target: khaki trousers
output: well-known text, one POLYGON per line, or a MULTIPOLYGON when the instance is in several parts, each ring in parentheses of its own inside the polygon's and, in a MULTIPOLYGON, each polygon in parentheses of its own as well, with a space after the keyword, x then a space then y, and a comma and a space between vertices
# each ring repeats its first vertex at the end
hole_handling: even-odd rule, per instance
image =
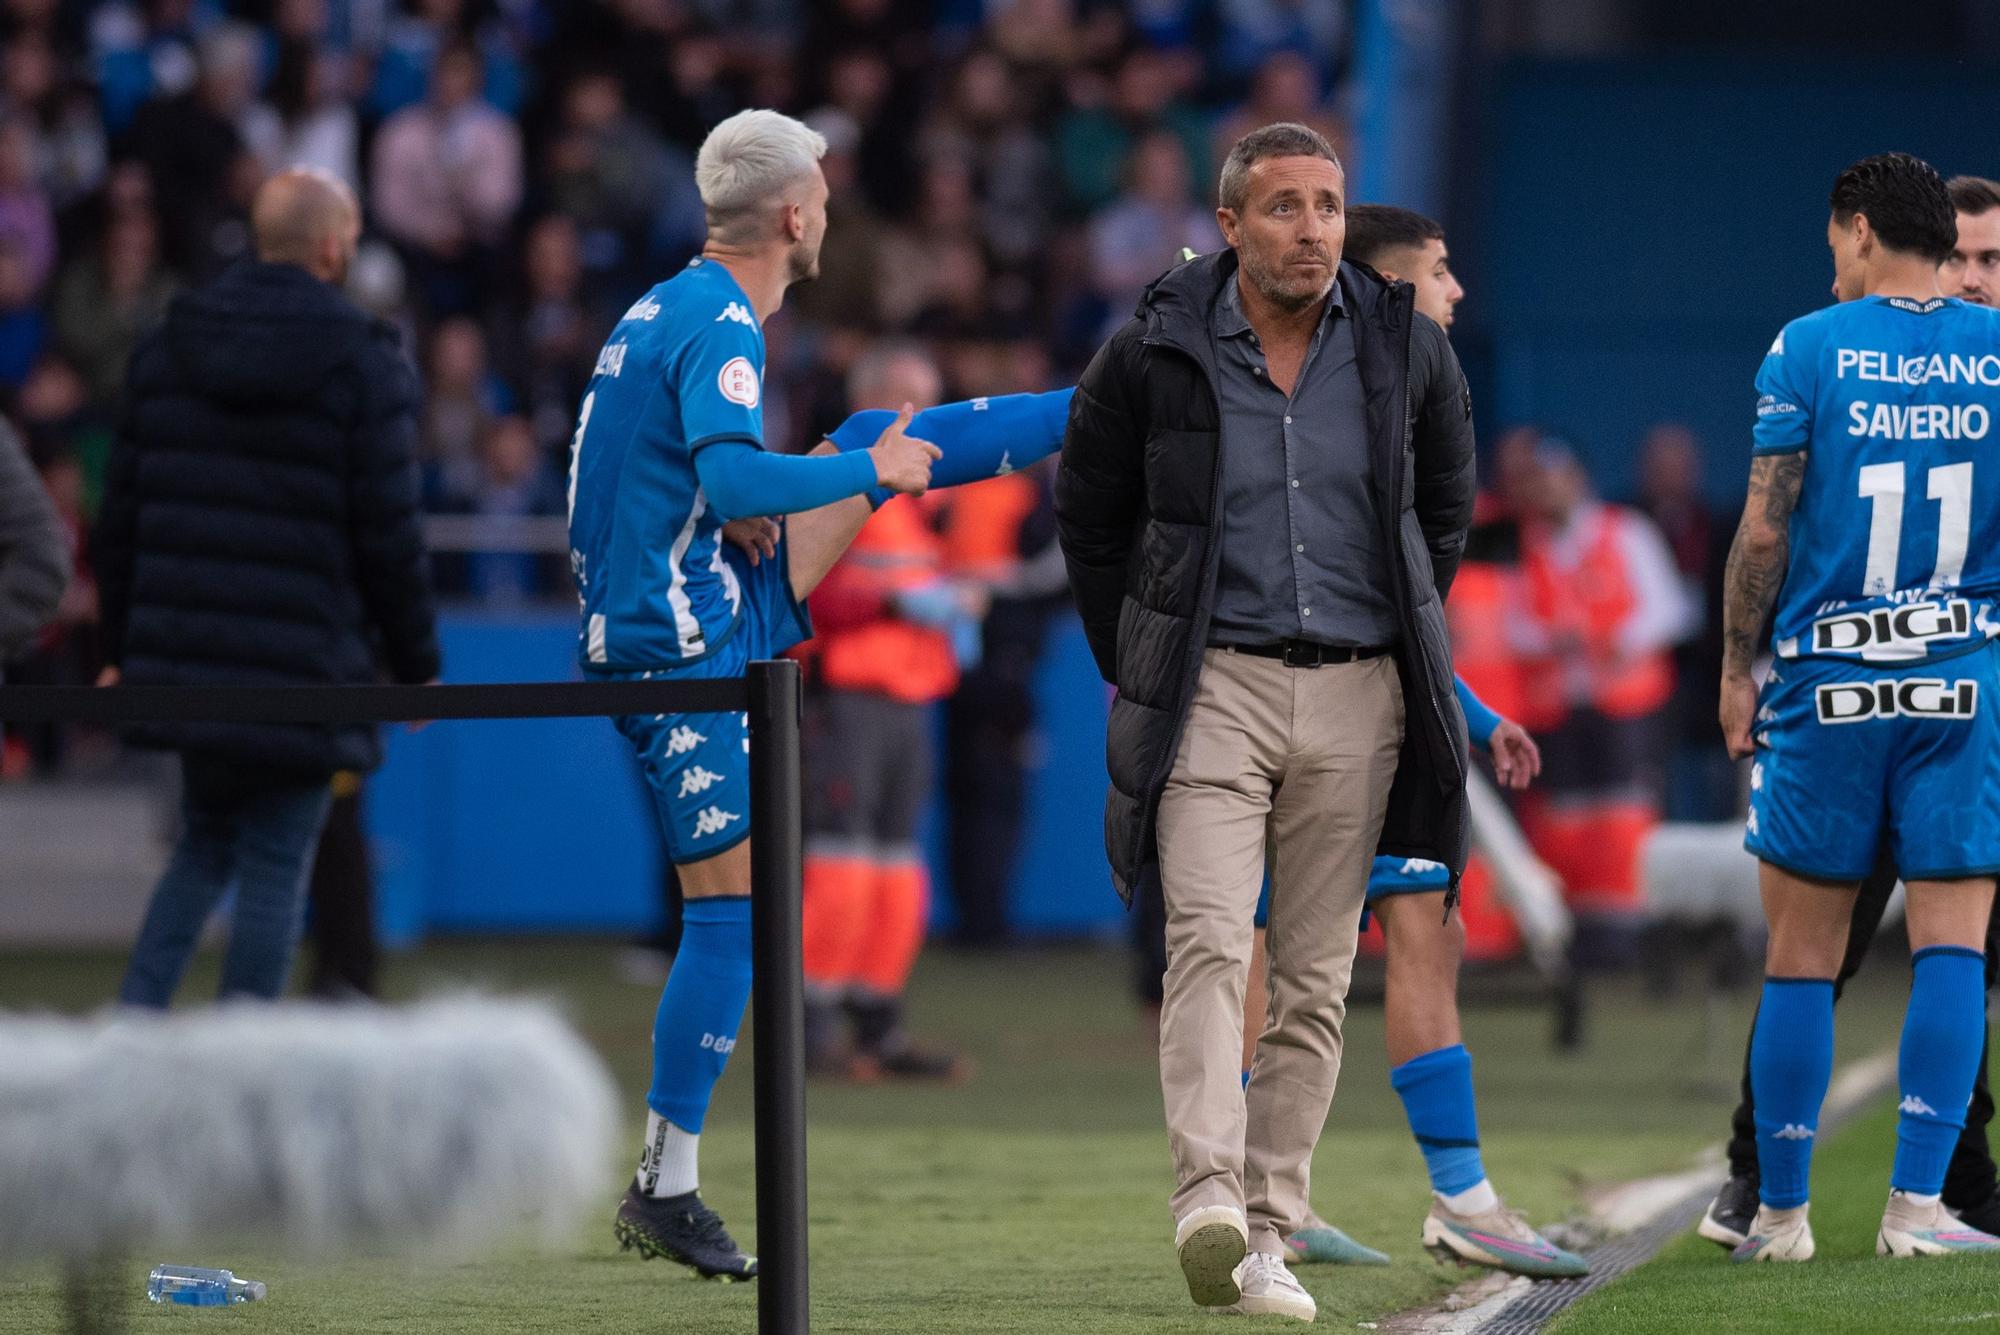
POLYGON ((1252 1250, 1282 1255, 1281 1238, 1306 1224, 1311 1158, 1330 1106, 1341 1059, 1341 1030, 1367 882, 1403 740, 1405 706, 1393 657, 1300 670, 1273 659, 1208 649, 1156 823, 1167 920, 1168 965, 1161 1023, 1161 1078, 1177 1187, 1170 1201, 1174 1217, 1218 1203, 1246 1210, 1252 1250), (1258 1043, 1247 1092, 1240 1079, 1243 1004, 1255 909, 1265 868, 1267 828, 1276 851, 1268 925, 1269 1018, 1258 1043))

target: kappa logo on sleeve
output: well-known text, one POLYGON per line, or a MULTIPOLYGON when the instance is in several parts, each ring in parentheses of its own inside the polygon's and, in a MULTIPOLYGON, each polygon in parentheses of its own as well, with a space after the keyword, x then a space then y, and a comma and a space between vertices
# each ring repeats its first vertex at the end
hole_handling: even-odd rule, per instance
POLYGON ((740 303, 731 301, 716 318, 716 322, 727 320, 736 322, 752 328, 757 328, 756 320, 750 311, 740 303))
POLYGON ((756 408, 760 397, 760 386, 757 372, 746 357, 738 356, 725 363, 718 373, 718 386, 724 398, 746 408, 756 408))

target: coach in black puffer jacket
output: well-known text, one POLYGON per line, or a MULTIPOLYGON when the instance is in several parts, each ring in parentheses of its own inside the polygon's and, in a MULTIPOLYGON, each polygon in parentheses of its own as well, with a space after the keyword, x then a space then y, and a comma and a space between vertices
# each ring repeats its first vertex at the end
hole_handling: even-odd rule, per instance
MULTIPOLYGON (((96 544, 107 658, 127 684, 286 685, 429 681, 440 669, 413 457, 419 385, 392 328, 363 314, 333 285, 294 263, 247 262, 173 304, 163 326, 135 351, 96 544)), ((140 744, 322 777, 379 764, 379 743, 372 725, 146 724, 130 734, 140 744)))
MULTIPOLYGON (((1219 565, 1217 532, 1220 431, 1210 319, 1224 284, 1236 281, 1237 255, 1227 250, 1180 264, 1148 289, 1135 316, 1100 351, 1078 383, 1055 490, 1061 533, 1075 598, 1101 675, 1118 688, 1109 723, 1106 842, 1114 883, 1128 904, 1143 875, 1158 874, 1155 817, 1199 674, 1219 565)), ((1353 323, 1381 516, 1391 516, 1378 540, 1393 553, 1393 601, 1402 630, 1397 656, 1407 709, 1406 735, 1379 848, 1384 855, 1430 859, 1462 872, 1468 836, 1464 789, 1465 725, 1455 699, 1442 603, 1457 569, 1474 495, 1473 434, 1466 386, 1441 328, 1415 315, 1410 285, 1386 283, 1364 266, 1342 263, 1337 282, 1353 323)))

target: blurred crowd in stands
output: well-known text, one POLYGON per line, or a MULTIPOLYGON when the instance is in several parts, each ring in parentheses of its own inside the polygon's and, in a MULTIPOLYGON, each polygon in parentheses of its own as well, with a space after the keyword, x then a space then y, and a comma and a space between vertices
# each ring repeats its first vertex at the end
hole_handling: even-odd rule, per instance
MULTIPOLYGON (((247 251, 246 207, 260 179, 285 165, 319 166, 354 185, 367 211, 367 235, 349 281, 354 300, 399 327, 428 384, 423 436, 425 504, 434 513, 510 521, 559 516, 574 412, 604 334, 638 292, 676 271, 699 246, 704 222, 690 165, 706 128, 742 107, 767 104, 802 115, 828 138, 831 217, 820 281, 800 288, 770 327, 766 415, 774 448, 807 448, 850 411, 850 373, 885 338, 933 358, 943 399, 1065 385, 1147 284, 1188 248, 1216 248, 1211 185, 1226 145, 1254 125, 1286 119, 1315 125, 1352 160, 1342 101, 1351 40, 1346 5, 1304 0, 0 0, 0 409, 24 438, 74 540, 77 571, 61 615, 11 681, 83 682, 96 671, 88 537, 128 353, 178 290, 206 281, 247 251)), ((1553 797, 1537 844, 1592 850, 1658 797, 1671 767, 1683 815, 1732 790, 1713 737, 1714 590, 1732 519, 1704 505, 1698 444, 1670 425, 1650 436, 1638 508, 1601 509, 1569 450, 1525 429, 1488 449, 1489 501, 1478 540, 1494 576, 1458 619, 1466 674, 1494 704, 1550 738, 1553 797), (1576 829, 1566 794, 1587 798, 1598 824, 1576 829)), ((1003 575, 958 720, 973 744, 1016 760, 951 770, 967 807, 1018 811, 1019 797, 977 790, 1015 781, 1030 734, 1029 679, 1058 591, 1003 575)), ((501 606, 570 595, 560 539, 539 549, 440 553, 445 594, 501 606)), ((1045 488, 1007 512, 1003 549, 1030 563, 1052 540, 1045 488)), ((6 771, 60 768, 59 733, 11 734, 6 771)), ((1610 873, 1578 871, 1612 902, 1633 892, 1610 873)), ((1007 928, 997 911, 971 930, 997 940, 1007 928)))

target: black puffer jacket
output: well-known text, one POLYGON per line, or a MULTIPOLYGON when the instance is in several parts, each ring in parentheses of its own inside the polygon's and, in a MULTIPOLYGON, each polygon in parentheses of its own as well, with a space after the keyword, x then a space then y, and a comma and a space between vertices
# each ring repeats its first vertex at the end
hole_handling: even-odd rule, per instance
MULTIPOLYGON (((96 543, 107 660, 121 667, 127 684, 232 685, 340 684, 430 680, 440 667, 427 562, 419 524, 414 446, 419 386, 391 328, 366 316, 335 289, 295 266, 250 263, 175 301, 164 324, 133 355, 96 543)), ((375 729, 365 725, 166 724, 132 729, 139 743, 308 773, 370 768, 381 760, 375 729)))
MULTIPOLYGON (((1228 250, 1180 264, 1149 288, 1136 315, 1094 357, 1073 400, 1055 492, 1060 534, 1075 597, 1101 674, 1118 688, 1109 723, 1106 840, 1114 883, 1128 902, 1143 876, 1157 873, 1156 813, 1200 669, 1219 566, 1220 441, 1211 314, 1224 283, 1236 280, 1236 255, 1228 250)), ((1465 724, 1455 698, 1442 601, 1455 574, 1472 510, 1475 480, 1469 393, 1442 329, 1413 310, 1413 289, 1348 262, 1338 272, 1344 300, 1353 318, 1383 546, 1395 552, 1393 597, 1402 628, 1398 657, 1409 722, 1379 851, 1435 860, 1460 873, 1466 856, 1465 724)))

